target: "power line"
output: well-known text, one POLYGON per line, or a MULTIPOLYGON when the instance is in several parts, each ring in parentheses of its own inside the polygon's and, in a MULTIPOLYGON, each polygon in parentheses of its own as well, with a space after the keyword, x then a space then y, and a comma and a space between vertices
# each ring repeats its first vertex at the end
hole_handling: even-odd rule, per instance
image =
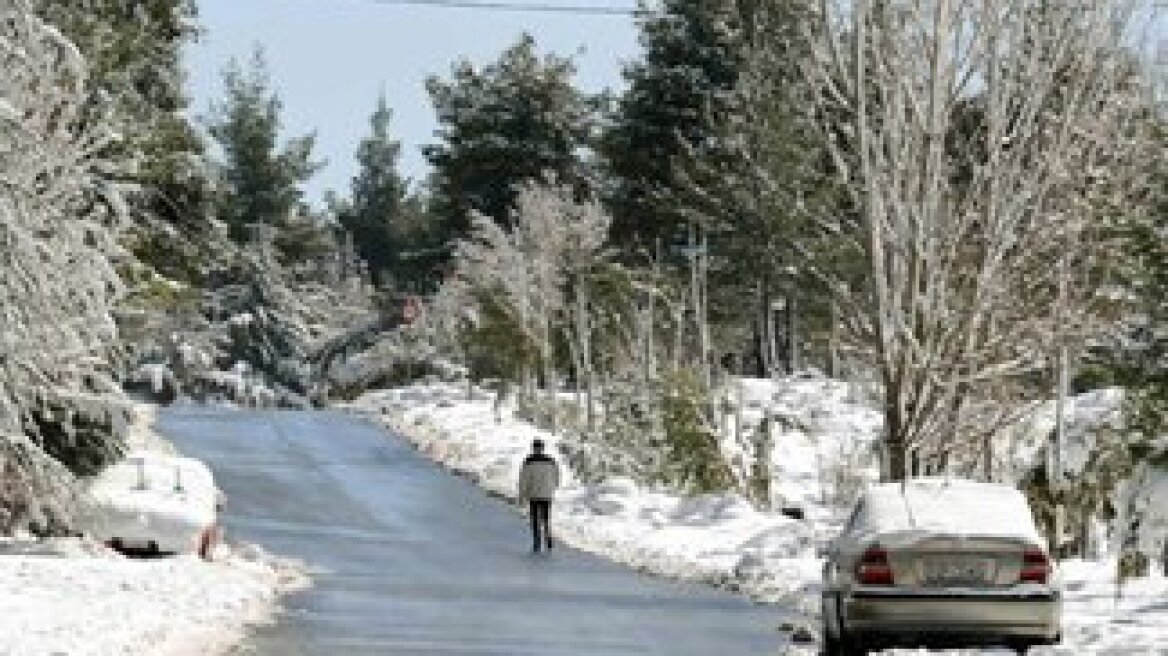
POLYGON ((612 6, 556 5, 544 2, 532 3, 492 0, 373 0, 376 4, 393 5, 403 5, 445 8, 471 9, 501 11, 558 13, 565 14, 623 16, 633 16, 637 14, 637 9, 612 6))

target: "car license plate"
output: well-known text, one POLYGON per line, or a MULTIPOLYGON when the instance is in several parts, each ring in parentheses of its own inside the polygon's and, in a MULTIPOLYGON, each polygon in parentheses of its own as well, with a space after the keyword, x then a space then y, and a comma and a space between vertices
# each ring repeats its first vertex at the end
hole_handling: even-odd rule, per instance
POLYGON ((924 564, 924 578, 929 585, 940 586, 955 586, 984 585, 990 580, 993 562, 989 559, 979 558, 944 557, 946 558, 928 558, 924 564))

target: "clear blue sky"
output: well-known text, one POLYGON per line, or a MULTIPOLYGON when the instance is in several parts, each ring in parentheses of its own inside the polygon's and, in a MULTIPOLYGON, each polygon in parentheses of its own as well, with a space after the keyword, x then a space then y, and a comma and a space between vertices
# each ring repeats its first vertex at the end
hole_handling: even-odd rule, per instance
MULTIPOLYGON (((328 166, 308 185, 309 199, 318 200, 327 188, 345 192, 355 168, 353 154, 359 140, 368 132, 368 119, 383 88, 394 113, 393 133, 403 142, 402 168, 407 175, 419 180, 428 170, 418 146, 433 141, 434 118, 424 86, 425 77, 434 73, 448 78, 451 64, 463 56, 480 65, 493 59, 525 30, 533 34, 541 51, 577 55, 578 84, 587 91, 621 87, 621 65, 638 55, 637 34, 632 17, 568 15, 386 5, 372 0, 197 0, 204 34, 188 51, 186 59, 193 113, 203 116, 220 89, 220 72, 231 56, 246 60, 257 43, 266 50, 274 84, 284 103, 284 122, 288 134, 318 133, 317 155, 328 160, 328 166)), ((541 4, 633 7, 636 0, 513 0, 541 4)))

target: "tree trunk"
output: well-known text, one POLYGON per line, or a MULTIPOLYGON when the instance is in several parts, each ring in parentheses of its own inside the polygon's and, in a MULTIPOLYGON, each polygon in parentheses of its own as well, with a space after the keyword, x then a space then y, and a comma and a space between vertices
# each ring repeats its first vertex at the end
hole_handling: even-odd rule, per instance
POLYGON ((764 378, 769 375, 769 364, 766 347, 767 341, 767 331, 768 323, 766 318, 770 303, 766 278, 764 277, 756 283, 756 300, 757 306, 753 329, 754 335, 755 361, 755 377, 764 378))
POLYGON ((836 300, 832 298, 829 305, 829 333, 827 351, 827 374, 829 378, 835 379, 840 376, 839 357, 839 338, 838 315, 839 311, 836 300))
POLYGON ((903 481, 908 473, 908 444, 905 433, 907 428, 900 401, 901 392, 900 385, 893 381, 886 381, 884 408, 885 423, 881 479, 887 482, 903 481))
POLYGON ((542 327, 543 331, 541 350, 541 356, 551 432, 554 434, 558 432, 558 414, 557 410, 558 402, 557 388, 555 378, 555 371, 554 354, 552 349, 550 320, 545 320, 542 327))
POLYGON ((984 431, 982 448, 983 466, 982 477, 985 482, 994 482, 994 470, 993 468, 994 454, 993 433, 989 431, 984 431))
POLYGON ((581 279, 579 283, 578 296, 578 311, 580 315, 580 333, 581 361, 583 365, 583 372, 577 375, 583 379, 577 381, 577 386, 583 385, 584 391, 585 412, 587 429, 591 432, 595 426, 595 420, 593 406, 593 390, 594 380, 591 332, 592 324, 590 318, 590 298, 586 280, 581 279))
POLYGON ((713 387, 711 353, 711 344, 708 314, 708 258, 707 254, 708 244, 708 237, 703 229, 698 254, 698 263, 699 281, 697 302, 701 364, 701 370, 707 393, 711 392, 713 387))
POLYGON ((789 293, 786 299, 786 354, 788 374, 793 374, 801 369, 798 314, 799 310, 797 299, 795 293, 789 293))
POLYGON ((772 292, 768 280, 764 280, 762 312, 763 327, 762 331, 764 339, 762 346, 764 362, 764 376, 769 377, 774 377, 778 368, 777 364, 778 356, 776 347, 777 337, 777 332, 774 314, 772 292))

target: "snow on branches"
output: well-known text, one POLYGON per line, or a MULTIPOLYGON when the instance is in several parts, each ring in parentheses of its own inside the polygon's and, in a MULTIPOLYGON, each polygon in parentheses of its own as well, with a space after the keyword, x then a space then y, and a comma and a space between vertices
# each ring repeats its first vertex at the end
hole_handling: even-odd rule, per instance
POLYGON ((542 352, 550 348, 552 320, 566 308, 566 285, 570 277, 579 273, 599 250, 607 236, 610 219, 596 203, 575 203, 570 188, 529 183, 521 188, 512 217, 513 222, 510 231, 488 217, 476 213, 472 218, 471 238, 458 243, 457 256, 460 264, 459 277, 481 289, 492 289, 504 296, 504 310, 513 316, 524 335, 542 352))
MULTIPOLYGON (((596 202, 577 202, 570 187, 558 185, 553 181, 548 184, 529 182, 519 189, 510 229, 481 214, 473 215, 471 236, 457 245, 457 283, 494 300, 495 304, 511 321, 537 358, 549 392, 554 392, 554 348, 557 331, 563 329, 568 336, 580 375, 585 376, 591 365, 588 281, 592 268, 603 256, 602 249, 612 220, 596 202)), ((530 362, 525 364, 528 386, 532 384, 530 362)))
POLYGON ((27 0, 9 0, 0 7, 0 256, 0 313, 0 479, 0 532, 26 520, 44 525, 68 516, 74 490, 72 475, 47 452, 32 427, 61 396, 116 391, 104 370, 118 339, 111 309, 121 287, 110 258, 117 253, 115 239, 122 217, 117 192, 102 181, 113 165, 101 156, 113 137, 101 129, 102 121, 87 102, 86 63, 75 47, 54 28, 37 18, 27 0))
POLYGON ((1138 17, 1132 0, 1054 3, 1031 0, 822 0, 808 72, 816 99, 816 124, 825 140, 846 202, 818 221, 837 258, 844 245, 865 265, 862 280, 822 270, 841 303, 849 328, 873 354, 885 386, 887 476, 904 476, 909 452, 919 449, 942 457, 1001 424, 970 403, 1001 401, 1005 385, 1047 370, 1066 343, 1081 343, 1097 326, 1095 301, 1107 275, 1106 228, 1108 218, 1126 210, 1144 185, 1137 120, 1145 108, 1127 40, 1138 17))

